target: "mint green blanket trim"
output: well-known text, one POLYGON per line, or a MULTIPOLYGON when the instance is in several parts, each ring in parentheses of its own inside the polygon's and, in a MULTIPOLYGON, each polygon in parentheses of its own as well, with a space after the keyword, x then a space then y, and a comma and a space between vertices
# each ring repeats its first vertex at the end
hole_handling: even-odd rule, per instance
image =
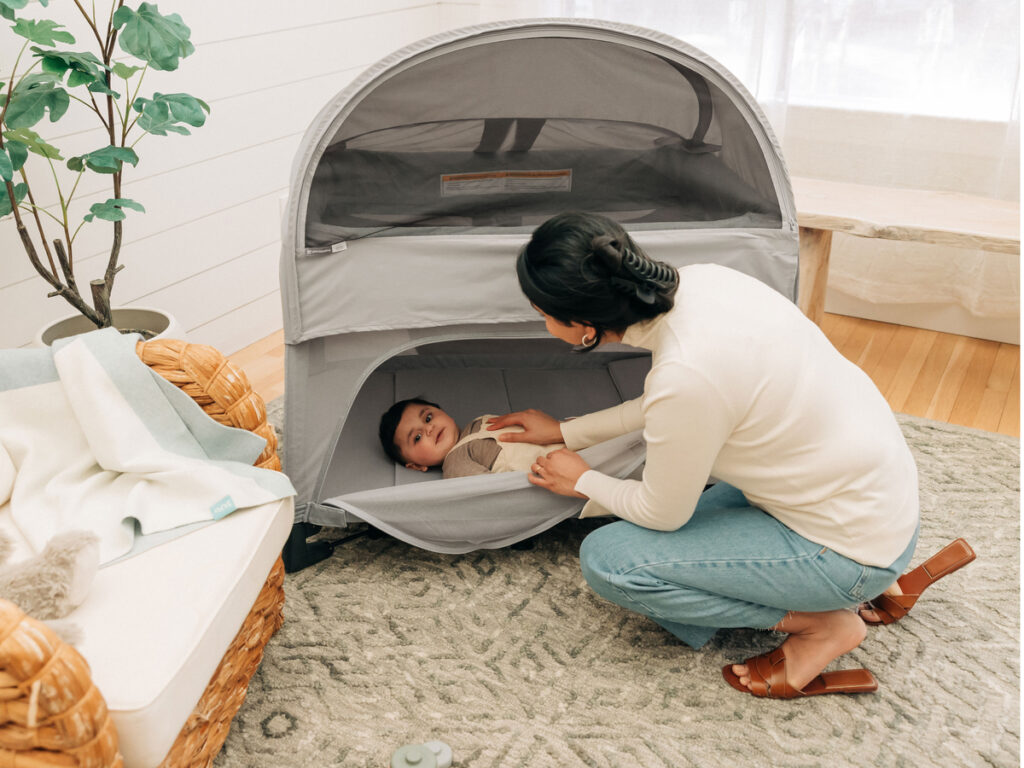
POLYGON ((120 556, 100 565, 99 570, 104 569, 140 554, 162 544, 215 523, 215 520, 207 520, 183 525, 173 528, 144 535, 137 520, 130 518, 134 531, 133 545, 129 551, 120 556))
POLYGON ((0 392, 7 391, 56 382, 58 375, 49 349, 15 349, 0 351, 0 392))

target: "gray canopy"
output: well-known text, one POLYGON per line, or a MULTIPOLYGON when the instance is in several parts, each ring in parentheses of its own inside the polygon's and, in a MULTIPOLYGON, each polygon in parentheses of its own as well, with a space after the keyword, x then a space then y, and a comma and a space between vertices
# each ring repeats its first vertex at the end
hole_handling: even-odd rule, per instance
MULTIPOLYGON (((306 133, 294 164, 282 239, 281 280, 286 342, 285 467, 299 493, 291 569, 302 565, 306 523, 342 526, 360 519, 418 546, 448 553, 503 546, 535 533, 578 511, 580 503, 529 486, 524 473, 443 480, 394 465, 382 452, 376 434, 380 414, 397 399, 424 395, 463 423, 481 414, 536 406, 564 419, 640 395, 649 355, 624 347, 577 356, 549 338, 517 285, 513 260, 535 227, 554 214, 574 209, 604 214, 622 223, 646 252, 675 266, 714 261, 753 275, 795 300, 798 246, 792 193, 777 142, 756 102, 728 72, 700 51, 659 33, 610 22, 547 19, 487 24, 441 34, 402 49, 380 61, 327 103, 306 133)), ((643 444, 637 434, 591 450, 595 468, 624 477, 643 463, 643 444)))

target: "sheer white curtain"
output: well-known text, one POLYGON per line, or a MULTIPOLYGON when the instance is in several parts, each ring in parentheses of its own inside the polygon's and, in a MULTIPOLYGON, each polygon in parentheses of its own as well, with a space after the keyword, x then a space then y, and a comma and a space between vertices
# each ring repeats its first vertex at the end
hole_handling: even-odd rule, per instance
MULTIPOLYGON (((481 20, 533 16, 556 16, 615 20, 663 31, 700 48, 731 70, 757 98, 779 135, 791 175, 887 186, 940 190, 1015 201, 1019 198, 1019 9, 1017 0, 626 0, 480 0, 481 20)), ((1008 341, 1019 339, 1019 257, 935 246, 918 246, 837 236, 834 241, 828 310, 1008 341)))
POLYGON ((552 0, 532 5, 550 15, 607 19, 637 24, 671 34, 709 53, 737 76, 764 107, 784 144, 792 173, 875 183, 943 189, 1017 200, 1019 21, 1018 0, 641 0, 552 0), (819 149, 833 144, 844 147, 839 158, 819 149))

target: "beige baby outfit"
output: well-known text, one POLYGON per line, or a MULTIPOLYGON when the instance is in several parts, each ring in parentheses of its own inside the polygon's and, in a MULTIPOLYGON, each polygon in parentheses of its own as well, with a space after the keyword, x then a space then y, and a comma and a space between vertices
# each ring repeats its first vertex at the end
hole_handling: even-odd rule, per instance
POLYGON ((536 458, 565 447, 562 443, 543 445, 527 443, 508 443, 497 441, 497 436, 503 433, 524 431, 520 426, 511 426, 492 431, 486 430, 486 424, 495 415, 484 415, 471 422, 460 434, 460 439, 446 456, 442 465, 442 474, 445 479, 481 474, 517 471, 529 471, 536 458))

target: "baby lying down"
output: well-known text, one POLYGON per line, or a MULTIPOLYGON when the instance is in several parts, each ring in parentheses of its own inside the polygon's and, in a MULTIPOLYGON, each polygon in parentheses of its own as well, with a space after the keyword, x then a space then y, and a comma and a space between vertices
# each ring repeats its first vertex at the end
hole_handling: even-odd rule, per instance
POLYGON ((381 418, 379 432, 382 447, 389 457, 408 468, 425 471, 432 467, 441 466, 444 479, 481 474, 515 471, 529 471, 536 458, 566 446, 562 444, 541 445, 526 443, 509 443, 498 441, 497 435, 507 432, 522 432, 522 427, 514 426, 489 431, 485 428, 494 415, 481 415, 460 431, 454 420, 437 405, 418 398, 396 402, 381 418))

